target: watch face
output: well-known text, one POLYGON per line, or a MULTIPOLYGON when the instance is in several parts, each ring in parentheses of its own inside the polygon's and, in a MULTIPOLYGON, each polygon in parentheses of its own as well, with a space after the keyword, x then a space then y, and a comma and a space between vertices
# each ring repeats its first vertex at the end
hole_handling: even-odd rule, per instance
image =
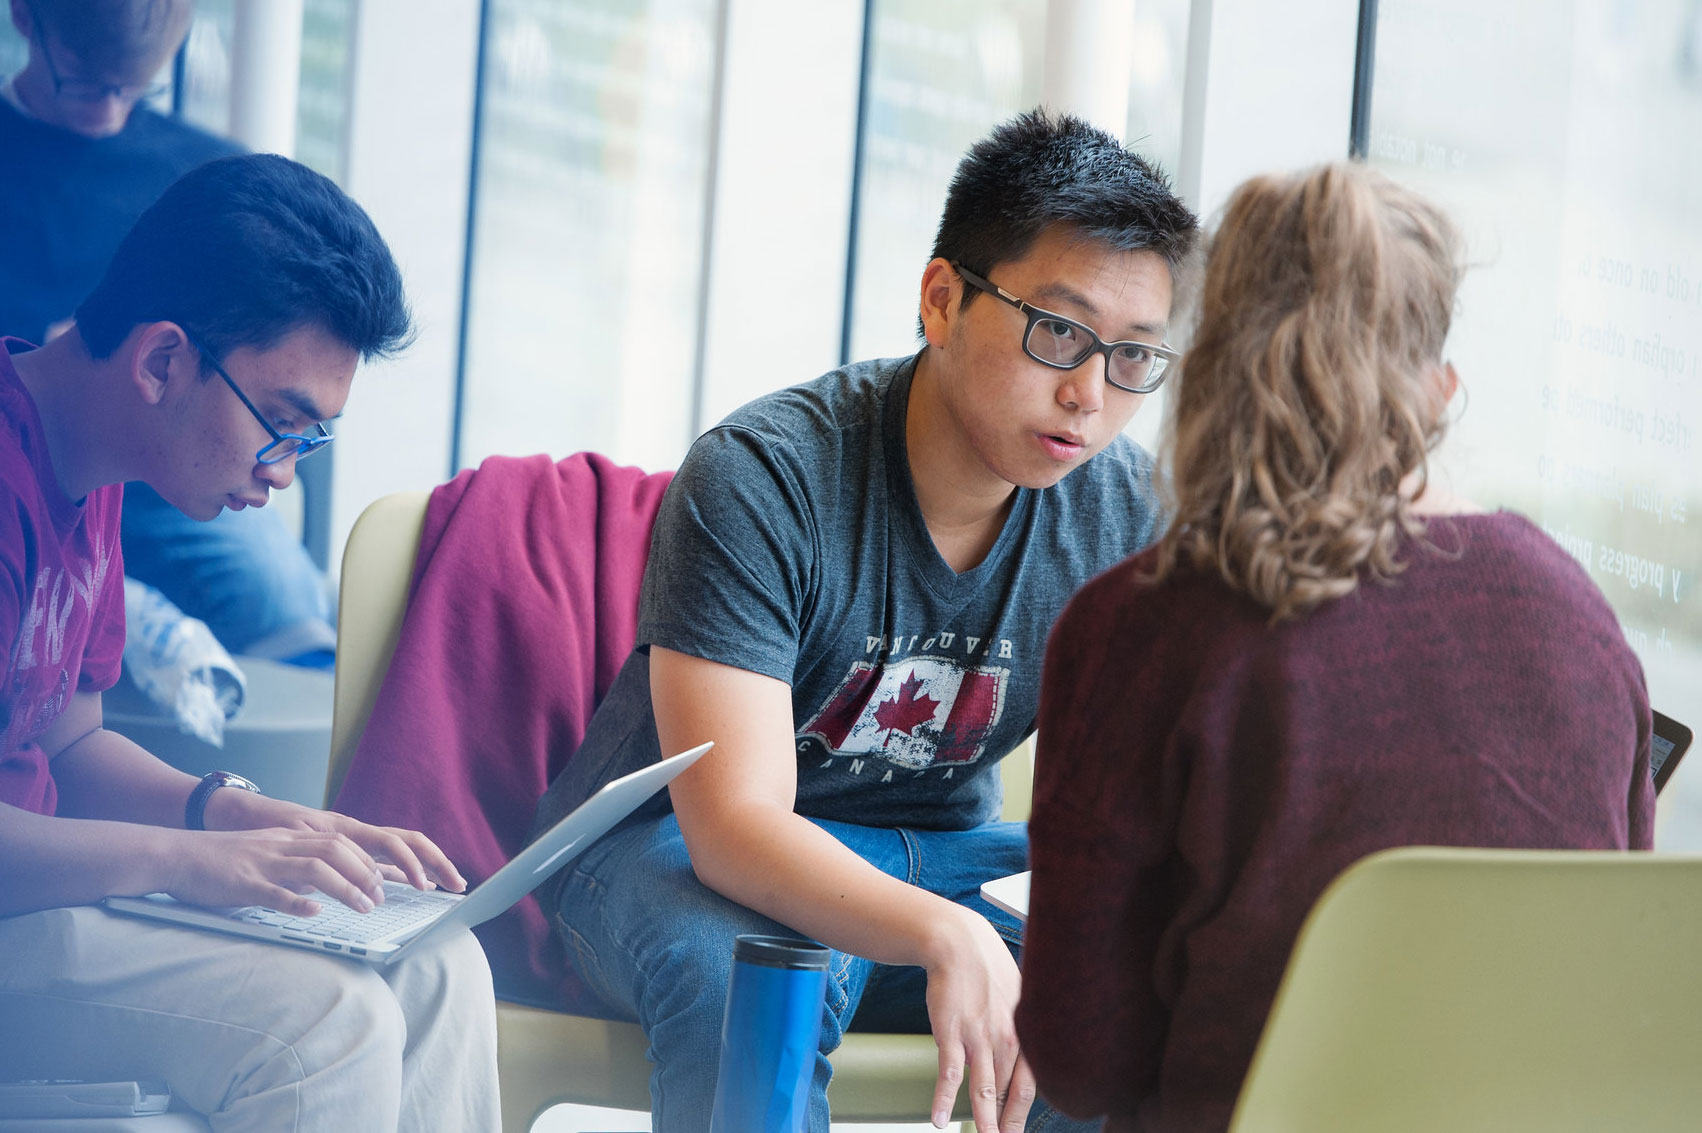
POLYGON ((218 786, 225 786, 238 788, 259 793, 259 789, 256 784, 242 776, 229 772, 217 771, 212 773, 207 777, 218 786))
POLYGON ((226 771, 214 771, 203 776, 188 798, 185 809, 185 828, 192 830, 205 830, 204 819, 207 803, 212 794, 221 787, 231 787, 259 794, 260 790, 256 784, 241 776, 226 771))

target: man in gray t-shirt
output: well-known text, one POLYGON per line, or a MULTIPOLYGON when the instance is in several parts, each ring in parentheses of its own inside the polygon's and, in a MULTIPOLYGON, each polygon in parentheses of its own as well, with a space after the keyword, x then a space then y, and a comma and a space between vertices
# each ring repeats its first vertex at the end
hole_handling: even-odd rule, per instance
MULTIPOLYGON (((1155 169, 1082 121, 1034 112, 1003 125, 967 155, 954 180, 919 300, 925 346, 915 357, 860 363, 752 402, 697 440, 664 500, 645 577, 636 648, 539 812, 548 823, 610 778, 709 738, 717 747, 660 798, 565 871, 560 897, 564 934, 581 975, 613 1012, 642 1022, 658 1062, 652 1078, 654 1128, 663 1133, 704 1128, 715 1088, 719 1032, 734 936, 748 931, 811 936, 835 949, 821 1049, 832 1051, 847 1025, 930 1028, 942 1050, 934 1117, 941 1122, 966 1080, 980 1129, 1015 1127, 1028 1112, 1033 1082, 1014 1040, 1018 927, 979 900, 979 883, 1025 867, 1023 826, 999 822, 998 759, 1032 729, 1046 634, 1073 590, 1158 535, 1150 458, 1120 434, 1172 355, 1164 345, 1176 270, 1190 251, 1197 224, 1155 169)), ((817 1059, 810 1128, 826 1131, 826 1058, 817 1059)))

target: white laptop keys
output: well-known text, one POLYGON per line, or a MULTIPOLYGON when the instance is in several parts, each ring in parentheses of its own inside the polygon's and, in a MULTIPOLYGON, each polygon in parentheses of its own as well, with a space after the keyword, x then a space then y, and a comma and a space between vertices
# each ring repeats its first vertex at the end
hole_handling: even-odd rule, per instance
POLYGON ((319 892, 312 895, 323 907, 315 917, 300 918, 261 906, 213 908, 183 903, 163 894, 106 898, 101 904, 117 912, 356 958, 372 964, 390 964, 449 926, 462 925, 471 928, 505 912, 714 746, 706 743, 608 783, 479 886, 462 896, 441 890, 419 891, 402 882, 384 882, 385 901, 370 913, 362 913, 319 892))

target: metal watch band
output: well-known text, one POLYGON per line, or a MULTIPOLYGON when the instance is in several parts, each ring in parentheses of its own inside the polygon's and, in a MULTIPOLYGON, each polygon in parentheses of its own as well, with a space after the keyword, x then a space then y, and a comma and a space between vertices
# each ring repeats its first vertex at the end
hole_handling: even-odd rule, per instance
POLYGON ((191 830, 204 830, 205 810, 213 792, 222 787, 233 787, 261 794, 259 787, 251 781, 239 775, 224 771, 212 771, 203 776, 188 798, 185 811, 185 828, 191 830))

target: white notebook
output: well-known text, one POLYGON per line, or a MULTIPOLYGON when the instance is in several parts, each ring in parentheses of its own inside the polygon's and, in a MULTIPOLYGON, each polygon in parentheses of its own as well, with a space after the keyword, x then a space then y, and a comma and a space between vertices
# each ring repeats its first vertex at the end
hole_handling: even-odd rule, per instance
POLYGON ((993 880, 982 885, 981 894, 988 902, 1025 921, 1028 913, 1031 872, 1026 871, 993 880))

